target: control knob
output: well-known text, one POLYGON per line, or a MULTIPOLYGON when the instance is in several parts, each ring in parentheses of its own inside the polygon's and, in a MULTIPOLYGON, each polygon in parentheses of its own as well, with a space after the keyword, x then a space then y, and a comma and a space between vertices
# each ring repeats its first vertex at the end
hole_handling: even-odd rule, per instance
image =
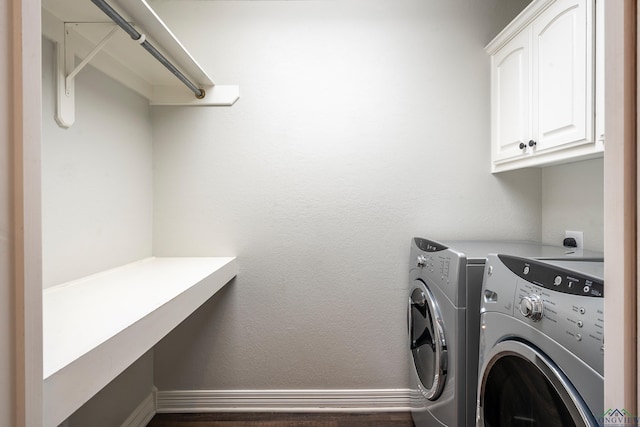
POLYGON ((423 255, 418 255, 417 258, 417 266, 421 268, 427 265, 427 258, 423 255))
POLYGON ((523 297, 520 302, 519 308, 522 315, 534 321, 539 321, 542 319, 543 311, 543 302, 540 296, 535 294, 531 294, 531 295, 523 297))

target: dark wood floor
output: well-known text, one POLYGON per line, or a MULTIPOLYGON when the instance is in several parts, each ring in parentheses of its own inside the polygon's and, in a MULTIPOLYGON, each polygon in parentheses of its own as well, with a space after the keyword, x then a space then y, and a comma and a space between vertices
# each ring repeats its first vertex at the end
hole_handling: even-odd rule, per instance
POLYGON ((222 413, 200 414, 156 414, 147 427, 370 427, 414 427, 410 413, 390 412, 392 413, 222 413))

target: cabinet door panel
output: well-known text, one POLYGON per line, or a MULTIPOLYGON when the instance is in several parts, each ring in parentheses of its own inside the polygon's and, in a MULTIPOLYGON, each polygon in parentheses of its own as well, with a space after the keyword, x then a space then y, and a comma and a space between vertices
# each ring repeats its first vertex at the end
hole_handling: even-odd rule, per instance
POLYGON ((590 89, 592 85, 591 56, 587 54, 587 49, 592 49, 592 43, 587 40, 587 27, 592 21, 587 19, 587 0, 572 0, 570 1, 558 1, 540 15, 533 25, 533 56, 534 60, 533 85, 533 121, 534 137, 537 141, 536 151, 551 149, 564 145, 573 145, 593 141, 593 102, 590 89))
POLYGON ((493 159, 498 160, 506 159, 516 156, 522 155, 523 151, 519 147, 520 143, 528 141, 530 134, 530 92, 531 88, 530 77, 530 41, 528 32, 523 32, 513 39, 492 58, 492 109, 492 118, 493 159))

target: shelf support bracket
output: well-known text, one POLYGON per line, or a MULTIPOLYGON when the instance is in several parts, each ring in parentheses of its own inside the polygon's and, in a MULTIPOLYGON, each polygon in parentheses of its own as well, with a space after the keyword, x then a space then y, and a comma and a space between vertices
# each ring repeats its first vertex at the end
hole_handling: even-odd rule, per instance
POLYGON ((75 50, 71 48, 70 26, 74 24, 64 23, 64 39, 63 43, 56 43, 57 69, 57 100, 56 121, 58 125, 64 128, 68 128, 75 122, 75 77, 104 47, 116 33, 119 27, 114 25, 110 32, 97 44, 77 66, 75 66, 75 50))

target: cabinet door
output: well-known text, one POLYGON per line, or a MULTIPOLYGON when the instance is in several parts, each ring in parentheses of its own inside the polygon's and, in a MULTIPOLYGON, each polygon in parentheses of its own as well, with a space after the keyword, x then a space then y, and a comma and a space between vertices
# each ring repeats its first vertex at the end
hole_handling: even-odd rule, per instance
POLYGON ((594 141, 593 132, 593 43, 592 39, 593 11, 592 1, 582 0, 557 0, 535 20, 532 27, 533 103, 533 136, 537 143, 535 151, 553 150, 561 146, 572 146, 594 141))
POLYGON ((520 143, 525 143, 530 139, 531 129, 531 94, 530 59, 531 52, 530 45, 530 31, 526 30, 520 33, 497 52, 492 58, 492 85, 492 157, 495 162, 523 155, 525 151, 520 148, 520 143))

